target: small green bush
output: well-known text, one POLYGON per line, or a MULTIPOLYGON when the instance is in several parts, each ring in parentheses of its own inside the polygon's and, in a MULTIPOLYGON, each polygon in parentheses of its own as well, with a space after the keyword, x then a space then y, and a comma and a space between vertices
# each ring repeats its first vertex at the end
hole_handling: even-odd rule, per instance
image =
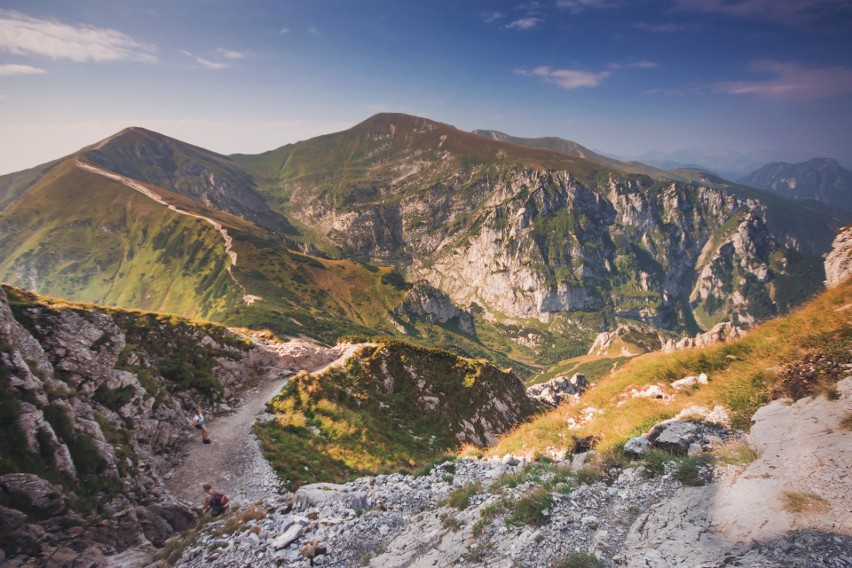
POLYGON ((551 493, 547 490, 543 488, 539 488, 521 498, 513 505, 511 514, 507 517, 506 521, 507 525, 523 525, 542 526, 549 520, 549 516, 545 514, 553 504, 553 499, 551 493))
POLYGON ((447 499, 447 504, 452 507, 462 510, 466 509, 470 504, 470 498, 482 491, 482 485, 478 482, 474 482, 458 488, 449 495, 447 499))

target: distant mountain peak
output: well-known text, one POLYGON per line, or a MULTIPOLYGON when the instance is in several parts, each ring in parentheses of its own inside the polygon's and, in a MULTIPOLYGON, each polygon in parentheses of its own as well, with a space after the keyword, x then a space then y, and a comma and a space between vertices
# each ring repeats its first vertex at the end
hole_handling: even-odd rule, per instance
POLYGON ((785 197, 796 199, 814 199, 852 212, 852 174, 832 158, 818 157, 799 163, 773 162, 762 167, 739 180, 743 184, 777 193, 785 197))

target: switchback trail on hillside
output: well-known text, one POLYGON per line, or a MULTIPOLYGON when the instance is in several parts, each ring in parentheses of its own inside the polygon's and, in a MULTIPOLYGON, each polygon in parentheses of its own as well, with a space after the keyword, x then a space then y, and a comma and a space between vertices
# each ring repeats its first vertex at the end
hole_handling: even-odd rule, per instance
MULTIPOLYGON (((217 490, 223 492, 234 502, 245 504, 262 498, 278 491, 278 480, 273 470, 263 457, 258 440, 252 432, 252 426, 265 412, 265 404, 276 395, 289 379, 278 377, 244 391, 242 401, 233 414, 213 417, 206 415, 211 444, 202 444, 200 433, 194 432, 187 455, 182 463, 165 482, 167 489, 175 496, 190 503, 200 504, 204 501, 203 483, 208 482, 217 490)), ((320 372, 332 366, 343 364, 363 344, 341 344, 330 348, 299 340, 295 340, 285 343, 270 344, 262 346, 280 355, 279 367, 290 371, 289 376, 303 370, 313 373, 320 372)))

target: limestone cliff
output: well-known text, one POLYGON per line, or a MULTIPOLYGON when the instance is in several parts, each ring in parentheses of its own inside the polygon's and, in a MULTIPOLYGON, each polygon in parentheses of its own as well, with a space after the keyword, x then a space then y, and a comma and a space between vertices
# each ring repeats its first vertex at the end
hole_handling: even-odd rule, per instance
POLYGON ((852 225, 846 227, 838 233, 835 239, 831 250, 826 257, 825 262, 826 286, 832 288, 840 284, 852 274, 852 225))

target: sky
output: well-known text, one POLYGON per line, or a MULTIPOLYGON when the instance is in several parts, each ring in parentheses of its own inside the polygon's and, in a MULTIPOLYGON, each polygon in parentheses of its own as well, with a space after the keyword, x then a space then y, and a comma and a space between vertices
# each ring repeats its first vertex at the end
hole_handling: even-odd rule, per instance
POLYGON ((258 153, 307 138, 348 128, 378 112, 400 112, 427 117, 465 130, 492 129, 523 137, 557 136, 621 157, 636 157, 653 150, 665 153, 687 148, 698 154, 755 155, 766 161, 832 157, 852 167, 852 0, 545 0, 526 2, 462 0, 145 0, 0 0, 0 175, 54 160, 131 126, 140 126, 222 153, 258 153))

